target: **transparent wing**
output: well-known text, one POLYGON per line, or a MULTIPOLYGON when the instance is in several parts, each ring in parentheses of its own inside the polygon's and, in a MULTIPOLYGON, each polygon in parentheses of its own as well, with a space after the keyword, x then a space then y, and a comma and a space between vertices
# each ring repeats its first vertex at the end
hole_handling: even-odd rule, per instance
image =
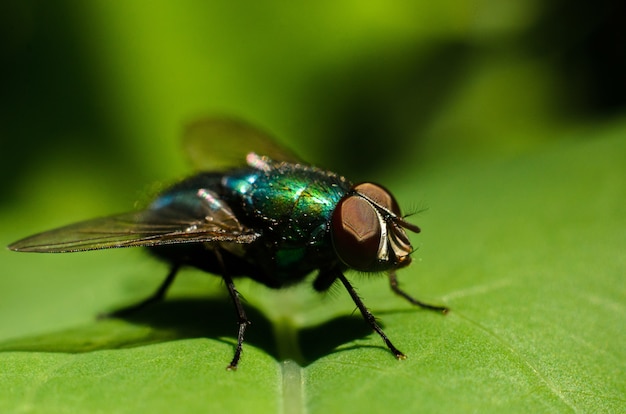
POLYGON ((9 249, 22 252, 39 252, 56 253, 73 252, 112 248, 164 245, 168 244, 214 242, 252 243, 260 234, 241 226, 228 207, 217 200, 211 200, 203 206, 196 205, 193 209, 182 209, 174 203, 168 206, 84 221, 28 237, 10 245, 9 249))
POLYGON ((246 155, 252 152, 262 156, 266 156, 275 161, 284 161, 294 163, 302 163, 301 159, 291 151, 275 142, 271 136, 249 124, 233 118, 217 117, 208 117, 193 122, 187 126, 183 139, 183 147, 187 155, 195 167, 201 171, 219 171, 234 167, 246 165, 246 155))

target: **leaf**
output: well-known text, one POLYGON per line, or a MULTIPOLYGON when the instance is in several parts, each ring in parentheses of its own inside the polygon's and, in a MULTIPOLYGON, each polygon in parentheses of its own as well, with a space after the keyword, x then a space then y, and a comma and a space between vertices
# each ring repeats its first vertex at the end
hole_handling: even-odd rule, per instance
POLYGON ((403 287, 419 298, 452 307, 447 317, 417 309, 390 294, 382 279, 348 275, 395 345, 408 355, 407 360, 396 362, 377 336, 368 331, 345 292, 338 287, 324 298, 312 292, 309 284, 275 292, 245 280, 237 285, 247 299, 246 307, 252 320, 240 368, 235 372, 225 371, 235 340, 235 318, 218 279, 191 272, 176 283, 172 296, 165 302, 130 319, 95 321, 94 313, 138 300, 159 282, 148 274, 166 269, 114 252, 34 258, 3 251, 2 299, 0 358, 0 412, 59 412, 312 412, 618 412, 626 404, 626 323, 625 256, 626 144, 623 126, 586 142, 567 142, 535 154, 505 162, 473 164, 430 171, 417 184, 408 176, 389 184, 401 202, 426 199, 430 210, 411 219, 422 227, 414 265, 398 274, 403 287))

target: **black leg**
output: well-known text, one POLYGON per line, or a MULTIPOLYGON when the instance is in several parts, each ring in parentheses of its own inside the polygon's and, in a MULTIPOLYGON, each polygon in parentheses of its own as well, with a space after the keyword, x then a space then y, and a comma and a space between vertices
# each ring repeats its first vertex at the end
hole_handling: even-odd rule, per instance
POLYGON ((389 274, 390 287, 394 293, 402 297, 408 301, 412 304, 420 307, 426 309, 440 312, 446 314, 449 310, 447 307, 428 304, 415 299, 400 288, 395 272, 391 271, 389 274))
POLYGON ((381 328, 377 323, 375 318, 371 312, 366 307, 354 289, 342 273, 338 272, 337 278, 338 277, 348 291, 354 302, 360 311, 363 317, 373 330, 380 335, 388 348, 394 354, 397 359, 406 359, 405 355, 393 345, 381 328))
POLYGON ((111 313, 101 315, 100 317, 114 317, 127 316, 163 299, 168 289, 174 280, 177 273, 180 268, 180 264, 174 264, 163 283, 159 287, 152 295, 140 302, 124 308, 115 311, 111 313))
POLYGON ((229 370, 234 370, 236 369, 241 356, 245 331, 250 322, 247 318, 245 311, 241 302, 239 294, 234 285, 232 278, 224 274, 223 279, 225 282, 236 309, 238 316, 238 331, 237 344, 233 358, 227 368, 229 370))
POLYGON ((318 274, 313 283, 313 286, 316 291, 321 292, 328 290, 333 284, 337 278, 337 271, 331 268, 332 269, 321 269, 318 274))
POLYGON ((236 288, 232 279, 229 275, 222 256, 220 250, 214 249, 215 256, 222 270, 222 277, 227 287, 237 313, 238 319, 238 329, 237 344, 233 358, 227 368, 227 370, 236 370, 239 361, 241 357, 244 338, 246 329, 251 323, 247 318, 244 307, 241 302, 239 293, 236 288))

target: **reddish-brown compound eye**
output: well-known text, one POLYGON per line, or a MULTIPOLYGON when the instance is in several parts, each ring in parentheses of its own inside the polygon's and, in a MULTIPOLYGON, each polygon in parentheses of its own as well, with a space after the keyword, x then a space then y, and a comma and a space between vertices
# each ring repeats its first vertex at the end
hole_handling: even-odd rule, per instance
POLYGON ((387 209, 396 215, 401 216, 399 205, 395 199, 388 190, 381 186, 373 183, 362 183, 355 186, 354 190, 370 199, 381 206, 387 209))
POLYGON ((331 221, 331 235, 336 253, 345 264, 354 269, 364 271, 373 271, 377 263, 379 247, 381 243, 382 231, 379 217, 374 207, 365 199, 358 195, 351 195, 341 200, 338 204, 333 213, 331 221))

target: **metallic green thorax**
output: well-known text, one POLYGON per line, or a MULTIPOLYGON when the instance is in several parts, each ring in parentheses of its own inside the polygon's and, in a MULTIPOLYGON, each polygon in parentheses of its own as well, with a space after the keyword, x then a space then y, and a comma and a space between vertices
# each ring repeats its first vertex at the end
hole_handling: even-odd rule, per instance
POLYGON ((295 283, 308 273, 319 268, 319 264, 335 257, 328 231, 332 213, 340 199, 348 192, 352 184, 341 176, 312 167, 287 163, 275 163, 264 169, 248 168, 225 175, 222 181, 229 204, 244 225, 260 230, 263 235, 258 242, 266 246, 262 248, 247 249, 251 255, 248 259, 256 263, 260 263, 269 277, 277 279, 275 283, 282 284, 295 283))

